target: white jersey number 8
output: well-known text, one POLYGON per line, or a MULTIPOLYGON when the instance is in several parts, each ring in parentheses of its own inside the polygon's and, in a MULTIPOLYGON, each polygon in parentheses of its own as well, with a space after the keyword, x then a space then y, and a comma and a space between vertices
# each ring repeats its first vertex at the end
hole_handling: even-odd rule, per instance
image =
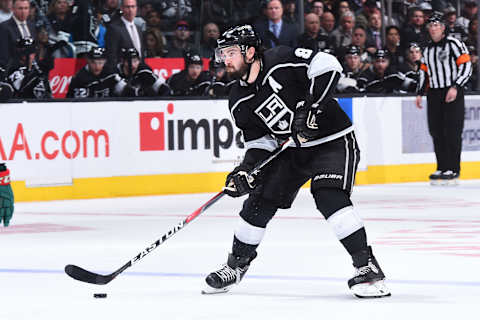
POLYGON ((311 56, 313 52, 313 50, 304 48, 297 48, 294 53, 296 56, 305 59, 309 59, 311 56))

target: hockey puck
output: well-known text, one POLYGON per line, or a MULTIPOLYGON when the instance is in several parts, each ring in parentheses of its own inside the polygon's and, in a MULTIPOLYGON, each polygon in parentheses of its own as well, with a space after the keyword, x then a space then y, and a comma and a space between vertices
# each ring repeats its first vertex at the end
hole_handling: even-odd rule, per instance
POLYGON ((105 293, 94 293, 94 298, 106 298, 107 296, 107 294, 105 293))

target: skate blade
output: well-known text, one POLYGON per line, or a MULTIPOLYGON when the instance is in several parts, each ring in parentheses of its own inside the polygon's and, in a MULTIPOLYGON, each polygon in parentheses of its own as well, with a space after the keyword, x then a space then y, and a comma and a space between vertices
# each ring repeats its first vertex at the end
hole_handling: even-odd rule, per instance
POLYGON ((351 290, 354 295, 359 298, 379 298, 391 296, 391 293, 387 286, 385 285, 384 280, 380 280, 372 283, 366 283, 358 284, 352 287, 351 290))
POLYGON ((228 292, 230 290, 231 286, 229 286, 224 288, 218 289, 210 287, 207 287, 202 290, 201 289, 201 294, 206 295, 219 294, 228 292))
POLYGON ((439 180, 430 180, 430 185, 435 186, 443 185, 441 184, 443 183, 439 180))

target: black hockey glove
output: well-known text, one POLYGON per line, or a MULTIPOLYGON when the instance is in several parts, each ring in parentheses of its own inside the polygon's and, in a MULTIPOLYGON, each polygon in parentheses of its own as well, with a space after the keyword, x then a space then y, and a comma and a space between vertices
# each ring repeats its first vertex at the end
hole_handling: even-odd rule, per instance
POLYGON ((292 137, 294 140, 297 147, 301 147, 301 144, 315 138, 318 134, 318 126, 316 120, 317 116, 321 113, 321 110, 314 104, 305 101, 301 101, 297 103, 292 126, 292 137))
POLYGON ((224 189, 224 193, 232 197, 239 197, 247 194, 254 190, 257 185, 255 179, 258 177, 248 175, 248 173, 253 167, 242 163, 238 166, 228 175, 226 179, 226 183, 224 189))

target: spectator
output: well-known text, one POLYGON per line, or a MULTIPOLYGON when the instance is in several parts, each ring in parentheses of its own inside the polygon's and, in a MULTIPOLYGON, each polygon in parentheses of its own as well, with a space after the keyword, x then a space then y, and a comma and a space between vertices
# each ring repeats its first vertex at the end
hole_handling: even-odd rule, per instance
POLYGON ((403 76, 390 67, 390 61, 387 50, 379 49, 375 54, 375 58, 372 66, 364 72, 362 76, 358 78, 358 84, 359 88, 364 88, 367 93, 392 93, 401 86, 404 80, 404 76, 403 76))
POLYGON ((177 22, 176 27, 174 34, 174 38, 170 42, 170 43, 167 47, 167 53, 166 57, 184 57, 186 53, 192 49, 192 43, 189 42, 190 35, 191 35, 189 22, 182 20, 177 22))
POLYGON ((267 20, 260 20, 255 23, 254 28, 262 40, 263 45, 268 48, 272 48, 279 45, 284 45, 292 47, 296 47, 296 40, 298 35, 298 31, 296 25, 287 22, 283 20, 283 8, 281 0, 269 0, 266 7, 267 20))
POLYGON ((146 24, 148 29, 157 28, 160 32, 163 28, 164 29, 160 15, 160 13, 155 9, 149 10, 146 16, 146 24))
POLYGON ((166 95, 169 93, 169 89, 164 80, 155 75, 150 67, 141 61, 138 53, 135 48, 123 48, 122 50, 121 63, 117 67, 117 72, 128 84, 125 88, 122 93, 123 96, 132 97, 136 97, 140 96, 145 97, 150 97, 166 95))
POLYGON ((330 48, 334 47, 330 44, 328 35, 320 32, 320 20, 317 14, 313 13, 308 13, 310 14, 305 15, 305 32, 299 36, 297 41, 298 47, 308 48, 314 51, 314 53, 322 51, 326 48, 330 48))
POLYGON ((350 46, 352 38, 353 28, 355 24, 355 15, 349 11, 345 13, 340 17, 340 24, 331 34, 331 41, 334 46, 336 51, 341 50, 345 47, 350 46))
POLYGON ((49 9, 47 17, 52 27, 54 32, 57 33, 61 31, 68 33, 72 33, 72 21, 70 13, 70 7, 67 0, 54 0, 50 2, 49 9))
POLYGON ((462 16, 457 19, 458 24, 463 27, 463 28, 467 33, 469 25, 470 21, 477 20, 478 6, 476 0, 465 0, 464 3, 462 14, 462 16))
POLYGON ((144 52, 145 48, 143 34, 139 27, 134 24, 134 19, 137 14, 137 0, 123 0, 121 7, 123 13, 121 18, 110 23, 107 28, 105 47, 107 54, 107 60, 109 65, 115 65, 118 63, 121 52, 121 48, 134 48, 138 51, 141 58, 145 56, 144 52))
POLYGON ((340 17, 345 13, 348 11, 352 11, 350 9, 349 2, 347 1, 339 1, 334 4, 333 11, 336 17, 340 17))
POLYGON ((284 5, 285 8, 284 13, 283 20, 291 24, 295 24, 298 30, 298 16, 296 8, 296 0, 285 0, 284 5))
POLYGON ((201 24, 204 25, 209 22, 213 22, 220 26, 225 27, 228 23, 229 19, 228 8, 228 4, 229 0, 202 0, 201 3, 202 9, 203 14, 201 18, 201 24))
MULTIPOLYGON (((427 2, 423 2, 421 3, 420 3, 419 7, 422 11, 424 16, 424 20, 427 21, 433 13, 433 10, 431 4, 427 2)), ((436 1, 439 2, 438 0, 436 1)))
POLYGON ((165 57, 167 53, 166 44, 166 40, 162 33, 159 29, 154 28, 152 29, 148 29, 145 34, 146 52, 146 58, 152 58, 165 57))
POLYGON ((464 30, 462 26, 457 23, 457 16, 455 8, 451 6, 450 6, 445 9, 445 17, 446 31, 445 29, 446 34, 455 38, 463 42, 467 40, 467 34, 464 30))
POLYGON ((217 43, 216 42, 220 35, 219 27, 215 23, 211 22, 204 25, 203 30, 203 35, 202 42, 200 48, 200 55, 204 58, 209 58, 213 56, 214 55, 214 51, 217 43))
POLYGON ((389 51, 390 61, 391 66, 397 69, 399 65, 404 64, 404 52, 400 48, 400 31, 398 27, 394 26, 390 26, 386 28, 386 34, 385 49, 389 51))
POLYGON ((320 21, 322 33, 330 34, 334 29, 335 27, 335 19, 334 15, 330 12, 326 12, 324 13, 323 13, 320 19, 320 21))
POLYGON ((36 47, 33 38, 20 38, 17 40, 15 53, 11 61, 11 63, 7 71, 8 76, 8 80, 14 90, 13 96, 16 98, 29 99, 42 99, 51 98, 51 90, 48 79, 48 73, 53 65, 53 63, 46 63, 40 66, 36 63, 35 50, 36 47))
POLYGON ((6 66, 11 58, 15 57, 15 55, 17 40, 23 38, 29 38, 36 39, 36 33, 34 24, 27 20, 29 14, 30 4, 28 0, 15 0, 13 3, 13 15, 9 20, 5 21, 0 24, 0 66, 6 66))
POLYGON ((12 0, 0 0, 0 23, 9 20, 12 16, 12 0))
POLYGON ((191 0, 157 0, 159 12, 161 12, 162 18, 166 23, 167 30, 172 31, 176 26, 176 21, 184 20, 191 22, 192 18, 193 9, 191 0))
POLYGON ((424 15, 423 11, 418 8, 419 7, 415 7, 410 10, 409 15, 409 23, 403 27, 403 32, 401 38, 403 42, 402 46, 405 47, 409 43, 414 42, 418 44, 422 47, 426 45, 428 37, 425 27, 424 23, 425 23, 424 15))
POLYGON ((357 12, 355 17, 356 25, 362 26, 366 29, 368 28, 368 24, 369 18, 372 13, 380 13, 379 9, 377 6, 377 2, 374 0, 368 0, 364 2, 362 9, 357 12))
POLYGON ((381 33, 382 20, 379 12, 374 12, 372 13, 371 13, 368 19, 368 27, 366 31, 367 35, 367 47, 373 47, 377 50, 383 48, 381 33))
POLYGON ((142 1, 140 7, 140 17, 147 19, 147 17, 150 11, 155 10, 153 6, 153 2, 149 0, 145 0, 147 1, 142 1))
POLYGON ((311 8, 309 11, 307 10, 304 11, 307 12, 315 13, 320 19, 324 13, 324 5, 322 1, 320 0, 315 0, 311 2, 311 8))
POLYGON ((170 94, 173 96, 201 96, 205 94, 211 83, 211 80, 208 72, 202 72, 203 64, 202 59, 198 53, 191 51, 186 53, 185 58, 185 69, 178 73, 173 74, 171 77, 167 79, 167 83, 170 88, 170 94))
POLYGON ((352 43, 351 44, 355 46, 359 49, 360 53, 360 57, 363 64, 369 62, 369 54, 366 47, 366 38, 367 40, 366 30, 361 26, 356 26, 353 31, 352 39, 352 43))
POLYGON ((359 47, 352 45, 350 45, 347 50, 345 57, 345 61, 342 76, 339 80, 337 84, 337 91, 341 93, 355 93, 360 92, 363 90, 358 86, 357 79, 360 78, 365 69, 365 64, 362 63, 360 56, 361 53, 359 47))

